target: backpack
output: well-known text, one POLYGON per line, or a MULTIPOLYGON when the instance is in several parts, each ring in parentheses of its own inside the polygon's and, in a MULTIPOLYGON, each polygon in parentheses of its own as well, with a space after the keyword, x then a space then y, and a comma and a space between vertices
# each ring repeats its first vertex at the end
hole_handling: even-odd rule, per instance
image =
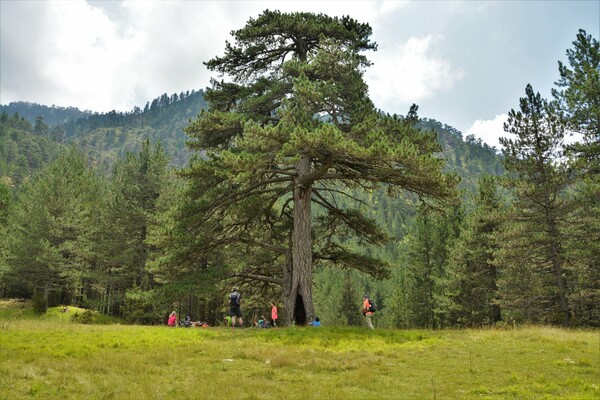
POLYGON ((368 299, 369 305, 369 306, 368 312, 375 312, 376 310, 375 304, 373 300, 372 299, 368 299))
POLYGON ((240 294, 237 292, 232 292, 230 295, 230 306, 232 307, 236 307, 240 305, 240 294))

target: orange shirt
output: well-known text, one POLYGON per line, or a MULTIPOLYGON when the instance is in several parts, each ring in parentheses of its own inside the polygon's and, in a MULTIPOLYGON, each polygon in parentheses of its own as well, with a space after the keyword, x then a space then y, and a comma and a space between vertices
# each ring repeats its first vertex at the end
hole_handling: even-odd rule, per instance
POLYGON ((363 311, 366 310, 367 310, 367 312, 366 313, 374 314, 370 311, 368 311, 369 310, 370 306, 369 300, 367 299, 366 298, 363 302, 363 311))

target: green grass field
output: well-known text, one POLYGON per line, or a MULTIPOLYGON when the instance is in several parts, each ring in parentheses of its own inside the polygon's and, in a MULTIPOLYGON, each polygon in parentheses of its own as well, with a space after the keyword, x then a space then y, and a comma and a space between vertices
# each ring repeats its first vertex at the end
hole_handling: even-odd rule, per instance
POLYGON ((73 322, 69 316, 51 308, 45 317, 36 317, 25 308, 2 302, 0 306, 0 399, 336 399, 600 399, 600 332, 540 327, 526 327, 508 330, 375 330, 327 327, 315 328, 244 329, 235 331, 225 328, 177 328, 117 325, 85 325, 73 322))

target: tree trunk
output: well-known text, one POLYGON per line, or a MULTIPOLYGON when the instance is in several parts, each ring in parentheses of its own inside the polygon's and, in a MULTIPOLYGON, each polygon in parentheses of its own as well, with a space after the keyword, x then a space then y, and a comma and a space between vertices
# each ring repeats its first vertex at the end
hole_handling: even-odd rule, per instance
POLYGON ((44 282, 43 297, 44 301, 46 304, 47 306, 49 303, 49 299, 50 287, 48 282, 46 282, 45 284, 44 282))
POLYGON ((286 324, 294 323, 303 326, 314 318, 314 311, 312 299, 312 248, 311 225, 311 184, 303 183, 303 178, 310 172, 311 164, 310 158, 304 156, 296 165, 297 174, 294 191, 294 220, 292 250, 292 262, 291 287, 286 301, 286 324))
POLYGON ((550 252, 553 271, 558 288, 559 305, 564 317, 564 325, 568 327, 571 325, 571 312, 569 302, 567 298, 567 291, 565 282, 563 276, 562 261, 559 247, 559 233, 554 219, 550 213, 549 208, 549 201, 546 199, 546 221, 550 238, 550 252))
MULTIPOLYGON (((490 291, 493 295, 493 298, 497 298, 498 294, 497 279, 498 281, 498 272, 496 267, 492 264, 488 262, 488 269, 490 273, 490 291)), ((502 319, 501 308, 498 304, 491 302, 490 317, 493 323, 500 322, 502 319)), ((488 257, 488 259, 491 259, 491 253, 488 257)))
POLYGON ((282 303, 284 307, 285 311, 285 317, 284 324, 288 326, 291 324, 293 316, 293 312, 287 310, 293 310, 294 302, 289 299, 291 299, 292 281, 292 275, 293 265, 292 256, 293 246, 292 239, 290 236, 288 251, 285 256, 285 262, 283 268, 282 293, 282 303))

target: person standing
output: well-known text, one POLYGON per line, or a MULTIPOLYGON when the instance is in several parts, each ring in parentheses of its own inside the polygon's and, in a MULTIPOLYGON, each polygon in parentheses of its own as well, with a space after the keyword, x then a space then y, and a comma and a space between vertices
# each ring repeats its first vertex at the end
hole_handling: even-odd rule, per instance
POLYGON ((372 302, 367 294, 365 294, 363 298, 363 307, 362 312, 365 318, 368 327, 372 330, 374 330, 374 328, 372 322, 372 316, 375 310, 374 307, 374 303, 372 302))
POLYGON ((241 310, 241 295, 237 287, 233 287, 232 291, 229 297, 230 303, 230 312, 232 329, 236 329, 235 328, 239 320, 239 326, 241 327, 243 326, 243 322, 241 310))
POLYGON ((278 318, 278 310, 276 304, 273 302, 271 302, 271 323, 273 327, 276 327, 278 318))

